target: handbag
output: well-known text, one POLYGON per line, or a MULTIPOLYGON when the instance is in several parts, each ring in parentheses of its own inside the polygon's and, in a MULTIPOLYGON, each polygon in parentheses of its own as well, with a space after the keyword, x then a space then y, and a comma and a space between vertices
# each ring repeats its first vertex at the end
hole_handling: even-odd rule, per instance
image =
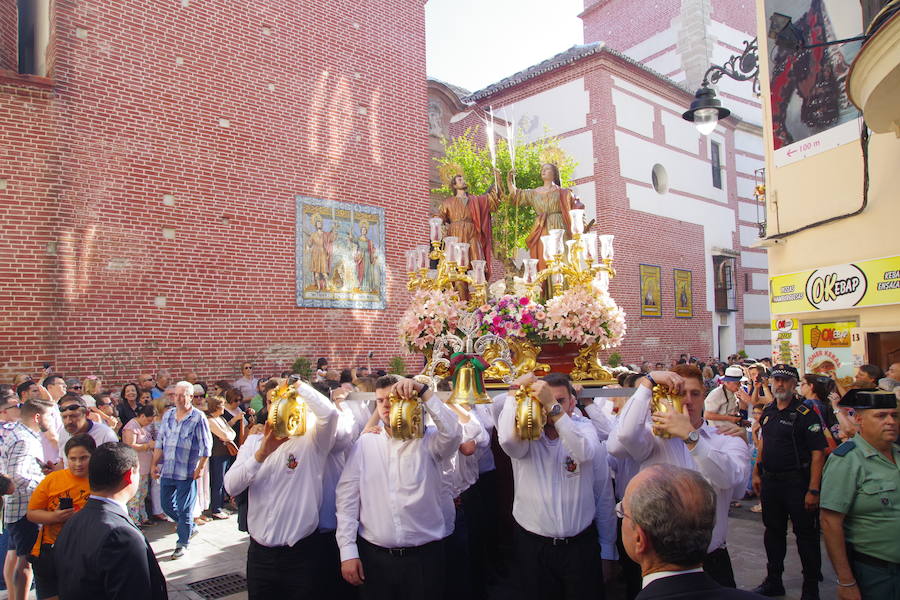
POLYGON ((229 440, 229 441, 222 442, 230 456, 234 457, 238 454, 239 450, 238 446, 234 442, 229 440))

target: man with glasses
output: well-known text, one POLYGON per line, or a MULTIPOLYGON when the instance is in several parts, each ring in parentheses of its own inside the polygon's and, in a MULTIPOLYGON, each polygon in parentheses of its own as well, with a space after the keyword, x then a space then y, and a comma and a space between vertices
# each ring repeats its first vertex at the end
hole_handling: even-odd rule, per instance
MULTIPOLYGON (((102 423, 95 422, 87 418, 88 409, 84 400, 79 396, 73 393, 67 393, 59 400, 59 409, 62 416, 63 426, 59 432, 59 445, 64 448, 67 441, 72 437, 79 434, 89 434, 95 441, 97 447, 107 442, 118 442, 118 436, 110 427, 102 423)), ((64 466, 68 467, 66 456, 63 457, 64 466)))
POLYGON ((153 375, 148 373, 144 373, 139 375, 137 381, 139 389, 139 394, 143 392, 151 392, 151 396, 155 384, 155 380, 153 375))
POLYGON ((20 416, 19 399, 10 385, 0 385, 0 422, 16 422, 20 416))
POLYGON ((201 477, 205 465, 211 453, 212 436, 206 415, 192 405, 194 385, 182 380, 174 386, 175 410, 169 410, 162 417, 151 466, 151 475, 160 481, 160 496, 165 513, 176 522, 178 541, 171 557, 174 561, 184 556, 190 539, 197 530, 192 518, 197 495, 197 479, 201 477))
POLYGON ((241 366, 241 377, 234 381, 233 387, 237 389, 241 392, 244 402, 249 402, 256 395, 258 379, 253 376, 253 365, 249 362, 244 362, 241 366))

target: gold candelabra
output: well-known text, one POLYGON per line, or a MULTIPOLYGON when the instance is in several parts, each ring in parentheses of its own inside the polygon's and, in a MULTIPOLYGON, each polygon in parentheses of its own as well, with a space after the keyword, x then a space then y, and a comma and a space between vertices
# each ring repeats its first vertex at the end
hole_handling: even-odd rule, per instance
MULTIPOLYGON (((487 284, 483 276, 483 271, 479 271, 481 281, 476 281, 476 277, 467 273, 467 266, 454 259, 448 259, 443 242, 439 241, 431 241, 431 250, 426 253, 427 246, 421 246, 410 251, 417 254, 416 259, 419 266, 414 270, 408 270, 408 291, 427 290, 456 289, 458 283, 465 285, 468 290, 470 308, 479 307, 487 301, 487 284), (433 275, 427 265, 427 261, 423 257, 437 262, 437 268, 433 275)), ((411 265, 411 261, 408 255, 408 269, 411 265)))
POLYGON ((584 242, 584 233, 575 233, 567 244, 568 248, 563 250, 559 248, 552 249, 546 261, 547 266, 535 275, 529 276, 526 266, 525 271, 524 283, 528 296, 533 299, 540 298, 542 286, 549 279, 550 285, 551 297, 566 289, 577 287, 590 287, 601 273, 605 273, 607 278, 611 279, 615 277, 616 272, 612 265, 612 256, 604 256, 599 263, 589 264, 586 257, 590 257, 584 242), (555 284, 561 279, 561 285, 555 284))

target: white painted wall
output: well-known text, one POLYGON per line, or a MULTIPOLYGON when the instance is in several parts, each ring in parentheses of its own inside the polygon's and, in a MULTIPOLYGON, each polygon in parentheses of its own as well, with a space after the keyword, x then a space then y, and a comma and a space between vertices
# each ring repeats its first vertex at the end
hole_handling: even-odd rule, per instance
POLYGON ((511 109, 515 115, 510 118, 518 123, 524 134, 524 141, 531 142, 548 135, 558 135, 586 127, 589 108, 589 95, 585 88, 583 78, 579 78, 517 102, 511 109))
POLYGON ((586 131, 576 135, 565 137, 559 140, 559 144, 560 148, 571 156, 577 163, 572 179, 579 179, 592 176, 594 172, 593 136, 592 131, 586 131))
POLYGON ((744 337, 745 341, 767 342, 771 340, 771 332, 769 328, 744 328, 744 337))
MULTIPOLYGON (((738 202, 739 218, 742 221, 751 222, 755 223, 757 220, 757 208, 756 204, 745 202, 738 202)), ((764 212, 761 211, 759 216, 764 217, 764 212)))
POLYGON ((754 243, 759 240, 759 231, 757 227, 753 227, 741 225, 739 228, 740 246, 750 247, 754 243))
POLYGON ((661 120, 665 133, 665 143, 692 153, 697 153, 700 146, 700 135, 695 126, 678 115, 665 111, 661 115, 661 120))
POLYGON ((744 294, 743 298, 744 302, 744 322, 764 323, 770 322, 769 303, 769 299, 768 295, 750 294, 744 294))
POLYGON ((740 261, 742 266, 749 268, 767 269, 768 267, 766 252, 750 251, 741 251, 741 256, 740 261))
POLYGON ((617 125, 646 137, 653 137, 653 130, 655 118, 655 110, 653 105, 642 101, 617 89, 613 88, 612 93, 612 101, 615 108, 617 125))
POLYGON ((745 344, 744 349, 750 358, 756 359, 760 359, 768 357, 771 357, 771 343, 764 345, 756 343, 752 344, 745 344))
POLYGON ((769 289, 768 280, 768 273, 751 273, 751 284, 753 289, 758 290, 763 290, 767 291, 769 289))

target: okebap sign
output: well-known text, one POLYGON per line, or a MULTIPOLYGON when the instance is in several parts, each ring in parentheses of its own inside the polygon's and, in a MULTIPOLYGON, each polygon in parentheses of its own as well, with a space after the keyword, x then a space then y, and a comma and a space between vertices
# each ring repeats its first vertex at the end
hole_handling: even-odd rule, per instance
POLYGON ((900 303, 900 256, 896 256, 821 268, 813 270, 770 277, 770 301, 772 314, 778 314, 845 309, 861 306, 875 306, 900 303))

